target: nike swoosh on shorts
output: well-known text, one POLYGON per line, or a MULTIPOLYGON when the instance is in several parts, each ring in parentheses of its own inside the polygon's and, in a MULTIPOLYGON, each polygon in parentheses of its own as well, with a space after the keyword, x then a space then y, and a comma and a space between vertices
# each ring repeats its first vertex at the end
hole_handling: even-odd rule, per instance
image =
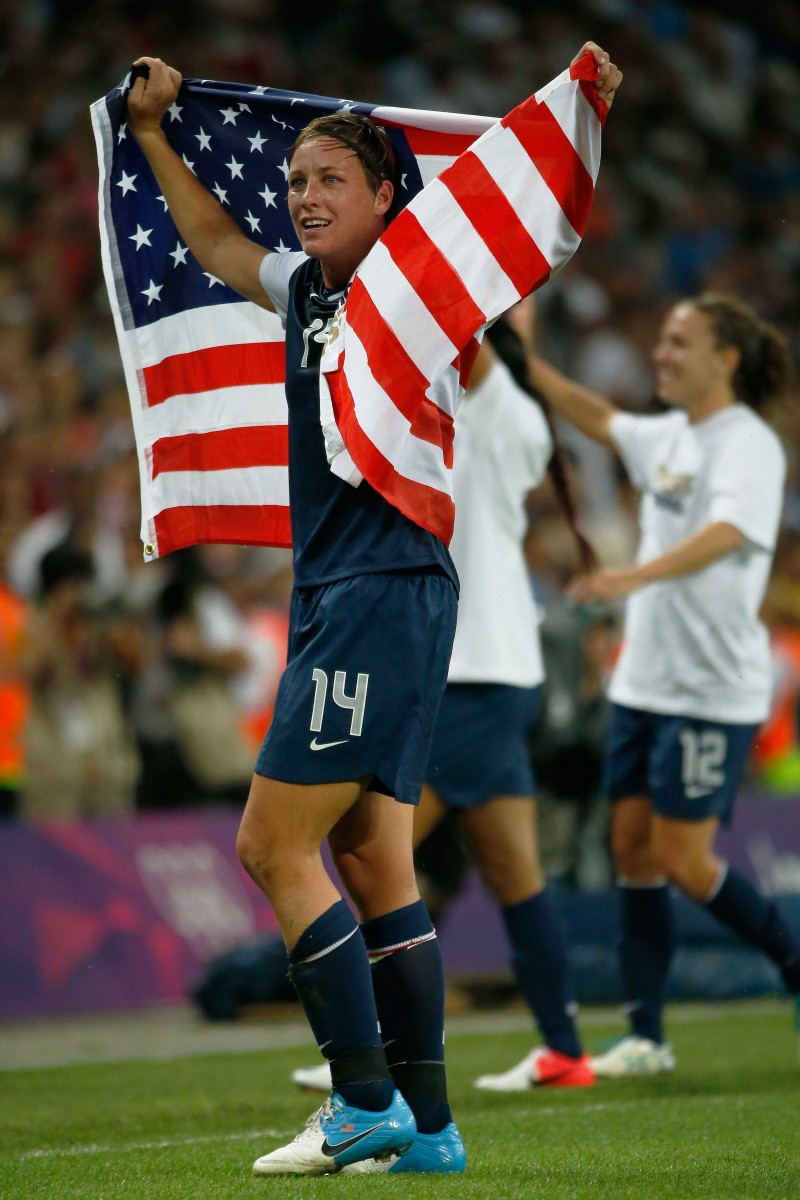
POLYGON ((322 750, 344 744, 346 744, 347 739, 338 740, 326 743, 318 743, 316 737, 310 742, 310 749, 314 751, 322 750))

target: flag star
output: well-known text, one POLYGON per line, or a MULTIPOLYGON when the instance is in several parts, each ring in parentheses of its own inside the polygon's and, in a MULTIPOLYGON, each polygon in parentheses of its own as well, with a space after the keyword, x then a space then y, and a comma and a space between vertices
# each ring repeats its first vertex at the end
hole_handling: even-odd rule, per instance
POLYGON ((354 101, 348 100, 343 100, 339 111, 344 112, 350 112, 354 110, 356 105, 354 101))
POLYGON ((212 274, 208 272, 202 272, 209 280, 209 289, 216 284, 222 285, 222 280, 221 280, 212 274))
POLYGON ((253 95, 263 95, 266 93, 267 89, 264 85, 259 85, 252 90, 250 94, 253 95))
POLYGON ((195 135, 195 136, 199 143, 199 150, 210 150, 210 135, 205 132, 201 126, 199 133, 195 135))
POLYGON ((271 114, 271 119, 274 123, 279 124, 285 131, 289 127, 288 123, 282 121, 276 117, 274 113, 271 114))
POLYGON ((232 155, 230 162, 224 165, 230 170, 232 180, 235 178, 243 179, 242 172, 242 163, 238 163, 232 155))
POLYGON ((122 123, 118 131, 118 144, 126 138, 127 123, 122 123))
POLYGON ((249 223, 251 232, 261 232, 259 219, 254 217, 249 210, 245 218, 245 220, 249 223))
POLYGON ((272 206, 277 207, 275 200, 277 193, 271 191, 266 183, 265 182, 264 190, 259 195, 264 201, 267 208, 272 206))
POLYGON ((184 153, 182 157, 185 164, 194 175, 194 162, 190 162, 184 153))
POLYGON ((224 118, 223 125, 230 123, 235 126, 237 117, 241 114, 238 111, 231 108, 218 110, 224 118))
POLYGON ((137 224, 137 230, 135 234, 130 236, 129 240, 132 240, 136 242, 136 251, 140 250, 145 245, 151 248, 151 244, 149 238, 153 230, 143 230, 140 225, 137 224))
POLYGON ((186 256, 188 252, 188 247, 181 245, 180 241, 178 241, 175 248, 172 252, 169 252, 169 256, 174 259, 174 266, 176 267, 180 264, 186 265, 186 256))
POLYGON ((128 89, 131 83, 132 73, 129 71, 122 83, 118 86, 117 90, 122 94, 128 89))
POLYGON ((296 97, 291 99, 290 103, 292 107, 296 103, 305 103, 306 99, 303 97, 296 97))
POLYGON ((218 197, 220 204, 230 203, 227 200, 227 191, 221 187, 218 183, 215 183, 213 191, 218 197))
POLYGON ((176 120, 182 123, 182 119, 180 114, 183 110, 183 106, 178 106, 177 103, 173 103, 168 110, 172 124, 176 120))
POLYGON ((167 202, 165 198, 161 193, 156 198, 156 200, 161 201, 164 207, 164 211, 166 212, 168 208, 167 202))
POLYGON ((251 153, 255 151, 262 152, 262 146, 269 140, 262 137, 259 131, 255 136, 247 138, 251 145, 251 153))
POLYGON ((136 175, 128 176, 123 169, 121 180, 117 181, 117 185, 122 189, 122 196, 126 195, 128 191, 137 191, 137 189, 134 182, 138 176, 136 175))
POLYGON ((407 189, 407 174, 402 172, 401 179, 401 186, 403 189, 407 189))
POLYGON ((289 166, 287 158, 285 158, 281 164, 278 164, 278 168, 283 174, 285 179, 288 180, 289 170, 289 166))
POLYGON ((286 246, 281 237, 279 244, 274 247, 275 251, 279 253, 284 253, 289 251, 290 247, 286 246))
POLYGON ((251 112, 250 106, 243 102, 239 102, 239 107, 240 111, 244 111, 251 112))
POLYGON ((154 281, 151 278, 147 289, 142 290, 141 294, 148 298, 148 308, 154 300, 156 301, 160 300, 160 292, 164 285, 155 285, 154 281))

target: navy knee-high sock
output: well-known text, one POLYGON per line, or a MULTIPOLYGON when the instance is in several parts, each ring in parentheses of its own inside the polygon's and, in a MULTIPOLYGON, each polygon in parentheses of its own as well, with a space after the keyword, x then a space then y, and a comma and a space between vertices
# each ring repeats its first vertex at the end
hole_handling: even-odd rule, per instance
POLYGON ((565 941, 559 916, 546 889, 520 902, 502 909, 502 915, 513 950, 512 963, 523 995, 535 1018, 544 1042, 552 1049, 573 1058, 580 1057, 582 1050, 574 1020, 575 1008, 565 941))
POLYGON ((631 884, 619 880, 621 907, 621 935, 619 943, 619 955, 624 995, 632 1033, 660 1044, 664 1041, 662 1016, 668 974, 674 950, 675 938, 672 905, 667 882, 660 882, 648 887, 631 884))
POLYGON ((394 1089, 382 1044, 368 958, 358 923, 345 902, 341 900, 330 907, 305 930, 289 955, 289 973, 321 1051, 331 1063, 333 1090, 341 1094, 348 1104, 372 1111, 381 1111, 390 1105, 394 1089))
POLYGON ((796 996, 800 991, 800 945, 784 921, 774 901, 764 896, 743 876, 725 864, 712 894, 706 901, 705 907, 746 941, 761 949, 778 967, 789 991, 796 996))
POLYGON ((444 1060, 444 976, 439 945, 423 900, 414 903, 363 924, 362 931, 372 966, 372 979, 383 1041, 392 1078, 411 1108, 420 1133, 439 1132, 453 1119, 448 1101, 444 1060))

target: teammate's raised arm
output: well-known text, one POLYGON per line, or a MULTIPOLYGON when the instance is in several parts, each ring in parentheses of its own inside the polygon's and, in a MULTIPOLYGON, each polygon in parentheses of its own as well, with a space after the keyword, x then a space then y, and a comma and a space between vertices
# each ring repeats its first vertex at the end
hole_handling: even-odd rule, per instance
POLYGON ((259 280, 259 269, 267 249, 250 240, 195 176, 169 144, 161 125, 164 116, 176 98, 182 81, 180 73, 159 59, 145 56, 138 59, 133 65, 148 67, 148 75, 136 77, 128 95, 128 125, 155 175, 178 231, 201 266, 243 296, 265 308, 274 309, 259 280))

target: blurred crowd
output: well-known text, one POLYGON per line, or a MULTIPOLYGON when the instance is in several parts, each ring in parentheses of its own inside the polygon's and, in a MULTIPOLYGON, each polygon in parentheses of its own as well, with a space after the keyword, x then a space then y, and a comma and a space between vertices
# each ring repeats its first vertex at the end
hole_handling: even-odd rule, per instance
MULTIPOLYGON (((678 297, 707 288, 734 290, 783 331, 800 363, 800 9, 790 0, 773 0, 759 12, 742 3, 679 3, 674 0, 578 0, 568 7, 545 0, 341 0, 337 5, 281 0, 87 0, 0 0, 0 813, 21 819, 115 812, 243 799, 284 659, 291 569, 286 552, 242 547, 200 547, 144 566, 139 538, 138 471, 127 397, 100 261, 97 215, 97 166, 88 105, 117 85, 140 52, 160 55, 190 75, 271 85, 388 104, 500 115, 561 71, 589 36, 608 48, 625 73, 624 93, 606 128, 600 182, 589 228, 576 259, 538 294, 538 337, 551 359, 628 409, 652 408, 649 351, 665 309, 678 297)), ((543 725, 532 748, 547 795, 566 818, 567 842, 552 825, 556 856, 598 817, 597 775, 604 711, 603 685, 617 626, 605 617, 592 621, 565 606, 562 589, 576 565, 572 542, 546 486, 532 496, 528 555, 553 671, 543 725), (579 743, 585 771, 575 780, 565 772, 579 743)), ((800 405, 793 403, 774 415, 791 460, 785 518, 766 610, 774 648, 777 701, 752 763, 753 780, 776 791, 800 794, 797 718, 800 672, 800 405)), ((634 499, 610 454, 563 430, 585 526, 605 563, 627 562, 634 551, 634 499)))

